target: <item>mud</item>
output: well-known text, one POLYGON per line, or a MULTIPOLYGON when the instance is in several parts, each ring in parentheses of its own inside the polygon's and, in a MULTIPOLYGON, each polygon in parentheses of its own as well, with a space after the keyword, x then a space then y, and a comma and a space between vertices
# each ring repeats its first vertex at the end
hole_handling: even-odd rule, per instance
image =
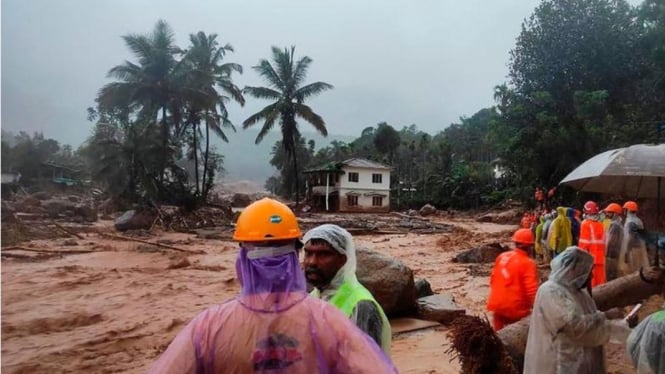
MULTIPOLYGON (((156 231, 145 233, 142 238, 201 253, 184 253, 143 244, 100 236, 93 231, 112 232, 113 221, 100 221, 88 232, 81 232, 76 247, 66 246, 62 239, 33 240, 20 246, 52 252, 64 252, 73 249, 91 251, 30 259, 2 258, 2 371, 8 373, 113 372, 144 373, 182 327, 200 311, 234 296, 239 289, 234 266, 237 245, 227 240, 196 238, 195 234, 156 231)), ((399 258, 413 270, 415 278, 426 278, 435 293, 449 293, 469 314, 484 316, 488 285, 489 264, 472 267, 468 264, 454 264, 452 259, 463 250, 496 240, 507 246, 514 226, 477 222, 471 218, 432 217, 435 223, 452 225, 452 230, 436 234, 365 235, 356 237, 357 244, 399 258)), ((397 335, 393 338, 392 358, 401 373, 459 373, 461 365, 451 353, 445 353, 450 346, 445 326, 397 335)), ((608 356, 613 373, 632 373, 621 346, 611 347, 608 356)), ((37 257, 35 252, 11 251, 37 257)))

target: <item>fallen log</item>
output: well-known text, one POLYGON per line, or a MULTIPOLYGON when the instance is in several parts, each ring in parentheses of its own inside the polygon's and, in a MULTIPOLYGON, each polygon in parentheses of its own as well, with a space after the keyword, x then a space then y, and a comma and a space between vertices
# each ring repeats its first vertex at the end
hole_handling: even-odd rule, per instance
POLYGON ((65 228, 57 223, 53 222, 53 225, 64 232, 79 239, 84 239, 84 237, 65 228))
MULTIPOLYGON (((613 280, 592 289, 592 296, 599 310, 608 310, 617 307, 623 307, 636 304, 653 295, 659 294, 663 292, 665 283, 665 273, 663 269, 655 268, 648 268, 642 273, 638 272, 613 280)), ((527 317, 522 320, 514 324, 509 325, 499 331, 498 335, 518 368, 522 368, 526 346, 530 318, 527 317)))
POLYGON ((37 249, 17 246, 10 247, 3 247, 1 252, 10 251, 14 251, 16 250, 21 251, 41 253, 52 254, 62 255, 63 254, 82 254, 96 252, 95 250, 78 250, 58 251, 37 249))
POLYGON ((152 242, 144 240, 109 234, 101 232, 97 232, 101 236, 106 237, 117 240, 131 241, 151 245, 156 246, 162 248, 174 250, 185 253, 196 254, 203 254, 206 252, 201 250, 193 251, 187 250, 180 248, 159 243, 152 242))

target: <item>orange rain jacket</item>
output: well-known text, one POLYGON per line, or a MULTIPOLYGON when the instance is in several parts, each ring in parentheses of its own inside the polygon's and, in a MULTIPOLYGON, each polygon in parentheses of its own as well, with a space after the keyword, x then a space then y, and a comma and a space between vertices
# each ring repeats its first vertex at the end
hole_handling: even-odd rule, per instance
POLYGON ((488 298, 487 309, 492 312, 509 319, 518 320, 530 314, 538 287, 538 279, 536 263, 528 256, 527 252, 518 248, 500 254, 497 258, 490 277, 490 293, 488 298))
POLYGON ((592 255, 594 260, 592 287, 602 284, 606 282, 605 265, 606 248, 604 227, 602 222, 593 219, 587 218, 581 224, 578 246, 592 255))

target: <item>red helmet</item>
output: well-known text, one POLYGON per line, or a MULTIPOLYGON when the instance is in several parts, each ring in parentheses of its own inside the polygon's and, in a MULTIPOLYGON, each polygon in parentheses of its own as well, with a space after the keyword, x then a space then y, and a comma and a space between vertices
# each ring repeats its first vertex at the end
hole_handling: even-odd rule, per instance
POLYGON ((534 244, 534 237, 532 232, 530 229, 522 228, 523 229, 518 229, 514 234, 512 238, 512 241, 519 244, 532 245, 534 244))
POLYGON ((584 213, 589 214, 597 214, 599 213, 599 209, 597 204, 593 201, 587 201, 584 205, 584 213))

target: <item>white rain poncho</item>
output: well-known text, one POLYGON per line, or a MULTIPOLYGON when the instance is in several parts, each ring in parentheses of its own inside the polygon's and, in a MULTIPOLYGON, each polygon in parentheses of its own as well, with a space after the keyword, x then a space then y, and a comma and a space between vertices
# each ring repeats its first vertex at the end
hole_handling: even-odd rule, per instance
POLYGON ((633 362, 638 374, 654 374, 665 373, 665 310, 660 311, 650 315, 640 322, 630 334, 627 340, 627 351, 633 362))
POLYGON ((643 267, 647 267, 649 263, 648 257, 646 249, 646 244, 638 234, 636 230, 643 230, 644 226, 641 219, 633 212, 628 211, 626 215, 626 220, 624 224, 624 230, 622 243, 618 266, 619 276, 634 273, 643 267))
POLYGON ((620 216, 617 215, 612 218, 611 222, 607 228, 605 233, 606 253, 606 275, 607 281, 615 280, 618 276, 618 262, 623 242, 623 229, 622 220, 620 216))
POLYGON ((587 252, 575 246, 566 249, 551 262, 552 271, 550 277, 538 290, 531 317, 525 354, 524 373, 550 374, 605 373, 605 362, 603 346, 614 333, 618 339, 625 338, 629 332, 626 321, 609 321, 603 312, 598 311, 594 302, 586 288, 593 266, 593 257, 587 252))
POLYGON ((354 321, 358 327, 369 335, 379 344, 386 354, 390 355, 391 341, 391 330, 389 322, 381 307, 368 290, 356 278, 356 251, 352 236, 348 231, 336 225, 330 224, 325 224, 314 228, 305 234, 303 240, 305 244, 314 239, 324 240, 334 248, 337 252, 346 256, 346 262, 338 271, 329 284, 324 290, 314 289, 311 295, 329 302, 337 307, 354 321))

